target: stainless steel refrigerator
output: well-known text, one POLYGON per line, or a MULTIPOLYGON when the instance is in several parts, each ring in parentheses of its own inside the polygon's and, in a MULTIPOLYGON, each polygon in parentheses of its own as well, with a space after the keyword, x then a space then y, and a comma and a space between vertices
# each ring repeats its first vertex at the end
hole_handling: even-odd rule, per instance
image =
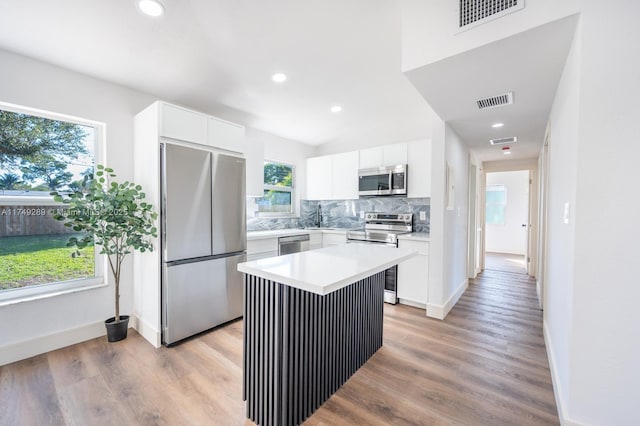
POLYGON ((161 184, 162 192, 161 215, 162 281, 162 339, 164 344, 168 345, 231 320, 242 316, 242 301, 243 297, 242 274, 237 271, 237 264, 244 261, 246 257, 245 190, 245 162, 243 158, 225 154, 212 150, 195 148, 164 142, 161 146, 161 184))

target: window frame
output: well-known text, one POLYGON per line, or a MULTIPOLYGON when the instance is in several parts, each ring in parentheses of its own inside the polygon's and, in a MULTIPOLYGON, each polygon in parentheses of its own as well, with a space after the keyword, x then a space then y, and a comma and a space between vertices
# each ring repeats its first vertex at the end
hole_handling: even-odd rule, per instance
MULTIPOLYGON (((296 176, 296 166, 290 163, 279 161, 274 161, 265 159, 263 162, 263 192, 269 190, 284 192, 289 192, 291 195, 291 209, 289 213, 281 212, 257 212, 257 218, 288 218, 295 217, 295 212, 296 176), (273 164, 286 166, 291 168, 292 172, 292 185, 289 187, 274 185, 269 185, 264 183, 264 166, 267 164, 273 164)), ((257 197, 260 199, 264 197, 257 197)))
MULTIPOLYGON (((100 253, 100 246, 94 246, 94 276, 92 277, 45 283, 5 290, 0 290, 0 306, 73 292, 106 286, 108 282, 106 275, 108 258, 100 253)), ((31 115, 94 128, 94 164, 104 164, 106 159, 106 123, 39 109, 27 107, 0 101, 0 109, 11 112, 31 115)), ((3 197, 2 201, 10 205, 44 205, 54 207, 63 205, 52 200, 53 197, 3 197)))

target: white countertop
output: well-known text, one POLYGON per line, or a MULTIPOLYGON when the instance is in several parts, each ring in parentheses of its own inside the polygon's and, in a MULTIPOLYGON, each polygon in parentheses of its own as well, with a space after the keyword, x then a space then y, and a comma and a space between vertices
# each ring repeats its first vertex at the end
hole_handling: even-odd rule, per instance
POLYGON ((341 229, 311 228, 307 229, 299 228, 291 228, 289 229, 280 229, 264 231, 251 231, 246 234, 248 240, 264 239, 269 238, 274 238, 284 236, 296 235, 305 234, 328 233, 345 234, 348 229, 341 229))
POLYGON ((321 295, 325 295, 381 271, 410 258, 417 255, 416 251, 380 245, 346 244, 242 263, 238 265, 238 271, 260 277, 321 295))
POLYGON ((398 235, 398 239, 400 240, 404 240, 421 241, 430 242, 430 234, 426 232, 413 232, 415 233, 403 234, 398 235))

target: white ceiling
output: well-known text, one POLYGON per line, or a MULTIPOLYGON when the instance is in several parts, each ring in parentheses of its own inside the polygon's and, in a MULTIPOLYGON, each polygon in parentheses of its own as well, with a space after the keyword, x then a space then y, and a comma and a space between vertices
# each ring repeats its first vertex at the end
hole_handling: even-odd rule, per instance
POLYGON ((467 144, 481 161, 528 159, 537 157, 543 140, 547 122, 552 104, 577 24, 577 14, 516 35, 410 71, 407 76, 441 118, 446 121, 467 144), (514 105, 489 109, 479 110, 476 104, 476 100, 514 91, 514 105), (518 138, 517 143, 509 145, 512 154, 508 156, 502 154, 502 146, 491 146, 488 140, 513 136, 518 138), (495 130, 490 124, 504 122, 504 127, 495 130))
POLYGON ((466 141, 481 161, 537 157, 546 123, 578 18, 573 16, 408 72, 409 81, 401 71, 401 15, 396 0, 325 0, 318 2, 295 0, 162 0, 167 12, 162 18, 149 18, 139 13, 133 0, 2 0, 0 19, 0 47, 148 93, 163 99, 217 115, 276 135, 314 145, 326 143, 391 143, 431 136, 430 107, 466 141), (508 91, 515 91, 514 106, 478 111, 475 99, 508 91), (518 136, 518 143, 511 146, 512 156, 502 156, 500 148, 487 145, 490 138, 518 136), (272 73, 284 72, 290 78, 280 86, 271 81, 272 73), (341 104, 344 110, 336 115, 328 110, 333 104, 341 104), (491 129, 490 124, 499 121, 506 123, 502 129, 491 129))
POLYGON ((395 0, 324 0, 320 2, 293 0, 162 0, 167 11, 164 17, 153 19, 139 13, 133 0, 2 0, 0 11, 0 47, 70 69, 152 94, 159 98, 195 108, 281 136, 311 144, 367 138, 389 143, 424 137, 430 135, 429 106, 400 71, 400 14, 395 0), (278 86, 270 80, 274 72, 285 72, 290 79, 278 86), (341 104, 344 110, 336 115, 328 110, 334 104, 341 104))

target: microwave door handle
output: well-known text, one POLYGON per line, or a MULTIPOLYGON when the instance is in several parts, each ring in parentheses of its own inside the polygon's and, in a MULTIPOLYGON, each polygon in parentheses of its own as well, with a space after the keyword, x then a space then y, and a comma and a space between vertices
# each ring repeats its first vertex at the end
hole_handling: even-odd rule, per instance
POLYGON ((393 189, 393 171, 389 171, 389 179, 388 190, 390 194, 392 193, 393 189))

